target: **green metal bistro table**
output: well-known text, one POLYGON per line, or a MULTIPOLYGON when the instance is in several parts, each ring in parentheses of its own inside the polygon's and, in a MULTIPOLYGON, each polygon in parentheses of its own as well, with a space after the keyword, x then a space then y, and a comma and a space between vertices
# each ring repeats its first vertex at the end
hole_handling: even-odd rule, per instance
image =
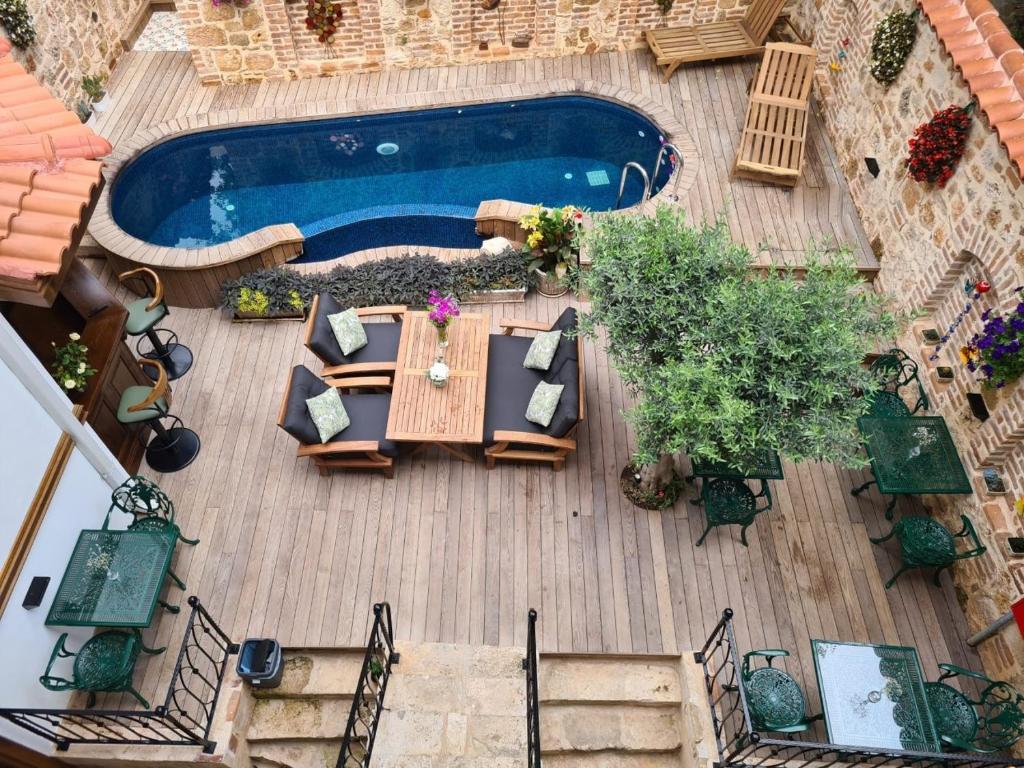
POLYGON ((886 518, 891 520, 898 496, 922 494, 969 494, 973 491, 943 417, 862 417, 857 421, 870 462, 874 479, 851 490, 852 495, 857 496, 870 485, 877 483, 879 491, 892 497, 886 509, 886 518))
POLYGON ((175 607, 166 605, 159 597, 174 552, 175 538, 161 532, 124 530, 82 530, 57 592, 45 623, 49 625, 145 628, 150 626, 157 604, 176 611, 175 607))
POLYGON ((928 707, 920 661, 915 648, 828 641, 812 639, 811 643, 821 700, 830 742, 845 746, 941 753, 941 743, 928 707))
POLYGON ((777 452, 769 450, 755 452, 749 459, 743 462, 745 469, 741 471, 723 461, 719 462, 706 461, 696 458, 691 459, 691 474, 685 479, 691 482, 695 477, 706 478, 723 478, 740 480, 751 479, 757 479, 761 481, 761 497, 766 494, 766 480, 772 479, 779 480, 784 478, 781 461, 777 452))

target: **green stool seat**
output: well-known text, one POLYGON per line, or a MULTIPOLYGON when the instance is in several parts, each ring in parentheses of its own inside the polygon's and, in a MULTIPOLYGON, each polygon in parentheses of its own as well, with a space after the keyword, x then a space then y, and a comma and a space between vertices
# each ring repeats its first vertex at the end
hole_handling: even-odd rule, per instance
POLYGON ((160 398, 156 400, 153 406, 133 412, 128 409, 140 404, 147 399, 153 390, 151 386, 137 385, 125 389, 120 399, 117 414, 118 421, 124 424, 130 424, 151 421, 166 415, 168 411, 168 406, 165 398, 160 398))
POLYGON ((730 478, 718 478, 703 481, 699 503, 703 505, 707 526, 695 545, 700 546, 712 528, 724 525, 741 525, 741 543, 747 547, 746 530, 754 521, 758 514, 769 510, 772 505, 771 493, 765 484, 762 491, 767 501, 765 507, 757 507, 757 497, 744 481, 730 478))
POLYGON ((971 522, 966 516, 961 516, 963 527, 956 535, 936 521, 924 516, 915 516, 900 519, 886 536, 869 540, 876 544, 880 544, 895 536, 900 545, 902 565, 884 586, 889 589, 905 570, 930 567, 935 568, 934 583, 938 587, 941 572, 959 560, 977 557, 985 553, 986 549, 979 540, 971 522), (957 538, 970 538, 975 546, 971 549, 963 552, 957 552, 956 543, 957 538))
POLYGON ((126 323, 126 332, 132 336, 139 336, 150 330, 168 315, 166 304, 160 303, 151 310, 146 309, 153 299, 143 298, 132 302, 127 306, 128 316, 126 323))

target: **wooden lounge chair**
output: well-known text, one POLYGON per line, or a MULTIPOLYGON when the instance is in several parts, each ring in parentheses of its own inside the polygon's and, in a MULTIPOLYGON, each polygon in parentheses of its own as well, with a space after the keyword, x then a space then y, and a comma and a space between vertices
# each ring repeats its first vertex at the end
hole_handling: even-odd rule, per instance
POLYGON ((323 376, 342 376, 382 374, 393 375, 396 365, 402 318, 407 307, 400 305, 356 308, 356 314, 361 318, 391 315, 394 322, 364 323, 368 341, 367 345, 347 356, 342 353, 327 317, 344 310, 330 294, 324 293, 314 297, 307 322, 304 343, 324 363, 323 376))
POLYGON ((299 441, 298 457, 310 457, 323 476, 333 469, 381 469, 387 477, 393 477, 395 459, 398 455, 397 445, 385 438, 391 394, 379 391, 390 386, 391 380, 388 376, 360 377, 323 380, 303 365, 297 365, 291 372, 278 415, 278 425, 299 441), (321 443, 315 426, 309 415, 305 400, 326 391, 330 387, 336 387, 342 394, 342 400, 352 423, 333 439, 326 443, 321 443), (343 394, 348 391, 361 389, 378 390, 370 394, 343 394))
POLYGON ((484 424, 485 457, 487 469, 493 469, 498 460, 549 462, 555 471, 563 470, 568 453, 576 450, 575 431, 585 415, 585 394, 582 337, 569 338, 564 332, 577 329, 576 309, 568 308, 550 327, 542 323, 520 320, 501 320, 503 334, 491 334, 488 350, 488 369, 484 424), (547 372, 524 367, 523 362, 533 338, 511 335, 517 329, 540 332, 555 330, 563 331, 556 354, 547 372), (551 423, 546 429, 525 419, 525 413, 533 391, 541 380, 554 384, 564 384, 563 392, 551 423))
POLYGON ((683 64, 718 59, 740 57, 760 53, 771 29, 779 19, 786 0, 752 0, 743 18, 690 26, 668 27, 645 31, 645 38, 655 57, 656 65, 663 70, 663 82, 667 82, 678 67, 683 64))
POLYGON ((817 52, 809 47, 787 43, 771 43, 766 46, 764 57, 753 82, 739 147, 733 167, 732 175, 794 187, 799 178, 803 162, 808 119, 809 100, 817 52))

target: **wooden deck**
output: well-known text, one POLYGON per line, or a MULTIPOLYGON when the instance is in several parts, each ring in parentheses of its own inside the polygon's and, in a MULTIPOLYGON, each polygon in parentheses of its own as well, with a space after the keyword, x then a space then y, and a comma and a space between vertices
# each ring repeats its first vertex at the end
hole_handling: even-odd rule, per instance
MULTIPOLYGON (((684 500, 665 513, 639 510, 625 501, 616 484, 634 442, 621 412, 629 400, 601 345, 585 344, 588 418, 579 431, 580 448, 560 474, 541 467, 503 465, 492 471, 433 449, 399 459, 394 480, 359 472, 321 478, 309 462, 296 460, 296 443, 273 423, 290 368, 300 361, 316 371, 319 365, 303 346, 300 323, 232 324, 217 310, 174 310, 166 322, 195 353, 194 369, 174 385, 173 410, 203 438, 202 453, 187 471, 155 478, 176 502, 182 531, 203 540, 198 547, 179 546, 174 568, 234 638, 271 635, 292 646, 364 644, 373 600, 391 601, 399 640, 509 645, 525 643, 527 608, 537 608, 542 651, 657 653, 699 648, 725 607, 735 609, 738 640, 743 647, 779 646, 795 652, 789 667, 814 691, 810 638, 896 643, 917 646, 928 677, 942 660, 977 667, 980 662, 965 644, 966 625, 948 577, 937 590, 918 574, 908 574, 888 593, 881 585, 896 566, 896 558, 867 539, 888 530, 876 492, 854 499, 848 492, 865 474, 816 463, 785 467, 786 480, 772 483, 776 509, 755 522, 745 549, 734 531, 719 528, 700 548, 693 546, 704 524, 701 511, 684 500)), ((703 150, 702 172, 687 205, 696 216, 722 209, 730 196, 734 231, 749 242, 773 239, 790 250, 824 234, 860 242, 853 211, 817 122, 812 126, 806 180, 794 192, 726 180, 743 107, 749 63, 686 69, 662 87, 649 58, 640 52, 218 89, 199 89, 184 57, 176 54, 130 54, 111 83, 117 105, 102 117, 101 130, 113 139, 184 110, 229 108, 251 99, 314 98, 326 89, 437 88, 454 81, 540 77, 553 71, 617 78, 676 104, 703 150)), ((525 304, 485 305, 494 333, 503 315, 552 322, 571 301, 530 296, 525 304)), ((165 686, 174 659, 168 654, 150 661, 139 689, 155 697, 165 686)), ((156 632, 161 641, 177 640, 184 620, 164 615, 156 632)))

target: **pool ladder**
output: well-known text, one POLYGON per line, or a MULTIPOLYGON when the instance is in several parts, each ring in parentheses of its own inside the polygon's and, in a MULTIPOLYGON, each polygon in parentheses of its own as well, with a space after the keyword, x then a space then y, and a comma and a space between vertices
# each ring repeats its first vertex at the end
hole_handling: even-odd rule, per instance
POLYGON ((677 159, 677 166, 672 173, 675 178, 673 191, 668 197, 673 201, 678 200, 677 189, 683 165, 683 156, 674 144, 665 141, 659 149, 653 169, 653 174, 649 175, 642 165, 634 161, 627 162, 623 167, 620 177, 620 183, 617 197, 613 210, 618 209, 621 202, 629 172, 632 168, 641 175, 644 186, 644 191, 640 203, 645 202, 651 198, 652 183, 651 178, 656 179, 664 157, 667 152, 671 152, 677 159))

